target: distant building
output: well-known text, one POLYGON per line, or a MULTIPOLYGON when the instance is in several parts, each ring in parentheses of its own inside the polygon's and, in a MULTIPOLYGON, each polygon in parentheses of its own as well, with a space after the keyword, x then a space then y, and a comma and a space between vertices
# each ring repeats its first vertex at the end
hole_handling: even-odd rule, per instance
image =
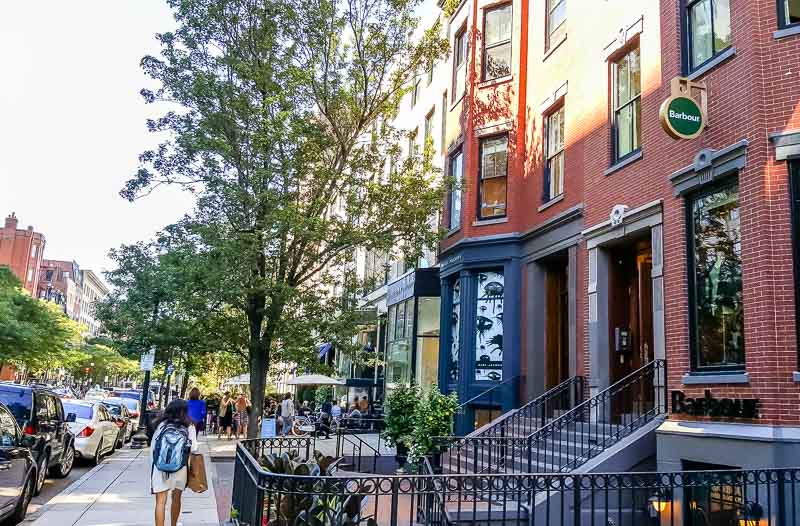
POLYGON ((81 270, 82 280, 79 321, 88 327, 90 336, 96 336, 100 334, 101 326, 100 322, 95 317, 95 313, 96 303, 103 300, 108 294, 108 289, 99 277, 91 270, 81 270))
POLYGON ((35 232, 32 226, 28 226, 27 229, 18 229, 18 220, 13 211, 5 220, 4 226, 0 231, 0 265, 8 266, 23 284, 23 288, 34 296, 38 288, 39 274, 45 243, 45 237, 41 233, 35 232))
POLYGON ((55 302, 63 307, 64 311, 71 320, 80 321, 83 277, 77 262, 72 261, 49 260, 44 259, 41 265, 38 290, 38 297, 43 300, 55 302))

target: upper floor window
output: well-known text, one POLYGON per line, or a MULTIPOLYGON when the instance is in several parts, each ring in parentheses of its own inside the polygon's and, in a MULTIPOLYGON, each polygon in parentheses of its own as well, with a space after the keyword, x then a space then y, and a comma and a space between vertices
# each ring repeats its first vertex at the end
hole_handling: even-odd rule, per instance
POLYGON ((689 0, 686 2, 688 37, 688 65, 690 71, 699 67, 726 49, 731 46, 731 29, 730 0, 689 0))
POLYGON ((564 107, 562 106, 545 118, 546 156, 543 201, 547 202, 562 194, 564 190, 564 166, 565 162, 564 143, 564 107))
POLYGON ((640 51, 637 46, 612 65, 612 79, 613 127, 614 163, 637 151, 641 145, 640 98, 641 94, 640 51))
POLYGON ((460 227, 462 191, 461 189, 463 178, 463 150, 459 151, 450 156, 450 174, 451 180, 449 196, 449 221, 448 226, 451 231, 460 227))
POLYGON ((453 100, 455 101, 464 95, 466 88, 466 73, 467 69, 466 65, 468 50, 468 41, 466 27, 463 27, 456 35, 454 45, 454 67, 453 90, 453 100))
POLYGON ((70 272, 68 271, 64 271, 62 274, 62 279, 65 280, 70 279, 70 272))
POLYGON ((566 0, 547 0, 546 4, 547 8, 546 18, 547 22, 547 35, 546 48, 548 49, 552 46, 558 44, 564 37, 566 33, 566 0))
POLYGON ((426 115, 424 123, 424 146, 427 147, 429 140, 433 146, 432 134, 433 130, 433 121, 435 113, 435 108, 431 108, 430 112, 426 115))
POLYGON ((480 169, 479 206, 479 218, 484 219, 506 216, 507 184, 507 173, 508 157, 507 153, 508 139, 507 135, 502 136, 482 139, 480 143, 480 156, 481 160, 480 169))
POLYGON ((34 271, 33 267, 29 267, 27 273, 27 282, 31 282, 33 281, 33 277, 34 271))
POLYGON ((434 68, 434 64, 435 63, 431 62, 427 71, 427 82, 426 86, 431 84, 433 80, 434 68))
POLYGON ((416 106, 419 97, 420 85, 420 81, 421 80, 417 79, 414 82, 412 92, 411 106, 412 108, 416 106))
POLYGON ((724 186, 717 186, 689 197, 686 208, 689 246, 690 319, 691 323, 692 363, 694 370, 744 369, 745 363, 745 350, 740 221, 738 199, 738 183, 734 181, 724 186))
POLYGON ((35 258, 37 254, 38 245, 34 245, 36 244, 32 245, 31 254, 31 258, 35 258))
POLYGON ((511 3, 485 10, 484 33, 483 74, 483 81, 511 75, 511 45, 512 23, 512 6, 511 3))
POLYGON ((779 26, 783 28, 794 25, 800 24, 800 0, 778 0, 779 18, 779 26))
POLYGON ((409 134, 409 141, 408 148, 409 156, 412 157, 417 154, 417 147, 418 127, 409 134))

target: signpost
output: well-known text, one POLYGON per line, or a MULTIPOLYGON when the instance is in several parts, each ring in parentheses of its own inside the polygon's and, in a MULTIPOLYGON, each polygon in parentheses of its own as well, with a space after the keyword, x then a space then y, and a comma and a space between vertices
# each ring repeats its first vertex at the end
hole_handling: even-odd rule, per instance
POLYGON ((660 110, 660 120, 662 127, 668 135, 675 139, 693 139, 700 135, 706 126, 708 120, 706 110, 707 106, 705 85, 701 83, 694 83, 683 77, 677 77, 671 80, 671 96, 662 103, 660 110), (700 103, 692 97, 692 90, 699 90, 701 94, 700 103))
POLYGON ((142 354, 140 360, 140 370, 147 372, 149 372, 153 370, 155 359, 155 354, 154 349, 149 352, 142 354))
POLYGON ((137 433, 132 438, 131 449, 142 449, 147 447, 146 422, 146 417, 148 413, 148 404, 151 372, 154 366, 156 352, 154 347, 150 351, 142 354, 140 360, 140 368, 145 374, 142 391, 139 426, 137 433))

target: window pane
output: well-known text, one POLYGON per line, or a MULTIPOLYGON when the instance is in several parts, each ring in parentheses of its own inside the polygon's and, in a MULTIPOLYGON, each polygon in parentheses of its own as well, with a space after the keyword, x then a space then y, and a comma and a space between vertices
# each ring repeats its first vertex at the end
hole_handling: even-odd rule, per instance
POLYGON ((565 21, 566 17, 566 0, 556 1, 558 0, 548 0, 548 31, 550 35, 551 41, 557 40, 555 33, 565 21))
POLYGON ((404 334, 407 338, 413 335, 414 315, 414 298, 406 300, 405 304, 406 322, 406 328, 404 334))
POLYGON ((463 153, 459 152, 451 158, 451 171, 452 185, 450 203, 450 220, 449 225, 451 229, 457 228, 460 224, 461 206, 461 188, 463 177, 463 153))
POLYGON ((509 75, 511 74, 511 42, 486 49, 484 60, 484 80, 497 78, 509 75))
POLYGON ((395 385, 404 385, 410 383, 411 373, 410 364, 411 366, 411 344, 409 339, 403 339, 389 344, 387 363, 387 383, 395 385))
POLYGON ((479 380, 502 381, 503 352, 503 318, 504 296, 504 276, 502 272, 480 272, 478 276, 478 286, 476 334, 475 379, 479 380))
POLYGON ((630 84, 629 73, 627 56, 624 56, 616 65, 616 76, 615 80, 616 98, 615 102, 617 108, 625 104, 631 97, 629 86, 630 84))
POLYGON ((691 204, 694 237, 692 251, 694 259, 695 347, 698 367, 744 365, 744 337, 741 264, 740 226, 738 202, 738 185, 732 185, 695 198, 691 204))
POLYGON ((481 146, 482 159, 481 176, 482 179, 497 177, 505 177, 507 168, 507 136, 482 141, 481 146))
POLYGON ((430 387, 431 385, 438 384, 439 343, 438 337, 418 337, 417 343, 416 383, 424 388, 430 387))
POLYGON ((691 66, 695 67, 701 64, 713 56, 713 48, 711 18, 711 0, 701 0, 689 8, 689 14, 691 46, 691 66))
POLYGON ((800 23, 800 0, 784 0, 784 13, 785 17, 784 22, 786 25, 791 24, 800 23))
POLYGON ((480 216, 484 218, 504 215, 506 212, 506 179, 500 177, 481 181, 481 205, 480 216))
POLYGON ((563 107, 548 117, 547 129, 548 133, 547 143, 548 147, 548 157, 551 157, 564 148, 564 110, 563 107))
POLYGON ((641 93, 641 80, 640 57, 640 52, 639 48, 634 49, 627 56, 628 61, 629 83, 629 90, 631 99, 641 93))
POLYGON ((496 43, 508 40, 511 38, 512 9, 511 4, 507 4, 501 7, 486 11, 485 30, 485 45, 490 46, 496 43))
POLYGON ((405 320, 405 303, 401 303, 396 306, 397 310, 397 315, 395 329, 395 339, 399 339, 404 336, 405 320))
POLYGON ((717 53, 725 49, 731 45, 731 31, 730 8, 730 0, 712 0, 713 10, 714 40, 714 52, 717 53))
POLYGON ((618 111, 616 120, 617 130, 617 158, 623 157, 633 151, 633 141, 632 137, 633 121, 633 105, 628 105, 618 111))
POLYGON ((440 298, 436 297, 421 297, 418 301, 418 319, 417 336, 439 336, 440 332, 440 298))
POLYGON ((564 169, 564 153, 561 152, 547 162, 550 176, 550 199, 555 198, 563 193, 564 169))

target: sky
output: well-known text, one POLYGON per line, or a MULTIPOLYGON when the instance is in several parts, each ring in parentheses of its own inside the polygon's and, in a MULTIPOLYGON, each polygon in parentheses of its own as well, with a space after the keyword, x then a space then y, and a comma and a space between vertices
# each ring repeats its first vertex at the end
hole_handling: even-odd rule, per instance
POLYGON ((159 107, 145 104, 138 92, 143 88, 157 86, 143 74, 139 64, 143 55, 159 53, 155 34, 173 29, 175 24, 165 0, 0 0, 0 145, 0 218, 15 212, 21 229, 31 225, 46 237, 45 259, 76 260, 82 269, 91 269, 99 274, 113 265, 107 254, 112 247, 147 239, 191 209, 192 201, 188 194, 162 187, 148 197, 130 204, 117 194, 136 170, 138 154, 159 143, 159 137, 146 131, 146 118, 160 115, 159 107))

